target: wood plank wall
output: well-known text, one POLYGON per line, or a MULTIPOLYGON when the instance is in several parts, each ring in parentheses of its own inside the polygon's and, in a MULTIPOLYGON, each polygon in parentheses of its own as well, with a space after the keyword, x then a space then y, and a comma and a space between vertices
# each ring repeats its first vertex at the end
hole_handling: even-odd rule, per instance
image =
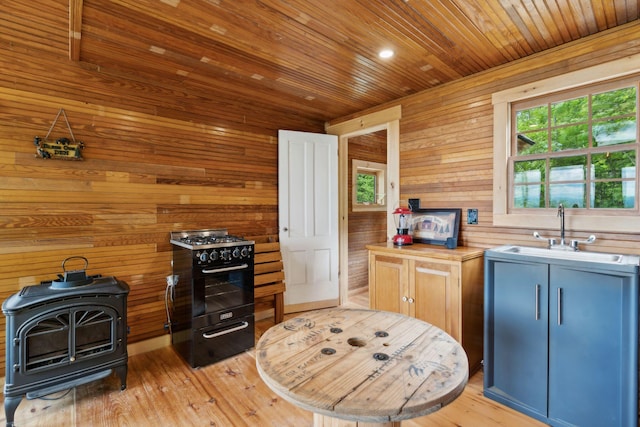
MULTIPOLYGON (((348 246, 348 288, 349 292, 356 292, 368 286, 368 251, 364 245, 382 242, 386 241, 386 212, 372 211, 364 211, 352 212, 352 196, 353 188, 351 179, 348 179, 349 185, 348 246)), ((349 138, 348 145, 348 163, 349 167, 348 176, 352 176, 352 159, 381 163, 385 164, 387 160, 387 130, 383 130, 349 138)))
MULTIPOLYGON (((400 199, 405 202, 409 198, 420 198, 422 207, 441 207, 462 208, 461 244, 486 248, 508 243, 535 244, 531 236, 534 230, 527 228, 501 228, 492 226, 493 160, 493 110, 491 94, 498 91, 617 59, 640 52, 640 21, 632 23, 553 50, 411 96, 401 99, 402 117, 400 124, 400 199), (479 225, 466 225, 468 208, 479 209, 479 225)), ((640 234, 603 233, 593 229, 590 233, 567 231, 569 235, 584 239, 593 232, 599 239, 589 250, 616 251, 640 254, 640 234)), ((359 114, 377 111, 399 104, 395 102, 386 104, 359 114)), ((357 116, 353 115, 331 122, 335 124, 357 116)), ((549 234, 559 234, 559 230, 548 230, 549 234)))
MULTIPOLYGON (((130 285, 128 317, 130 343, 165 334, 165 277, 171 273, 171 247, 168 234, 173 230, 227 227, 230 233, 251 237, 277 234, 277 123, 292 129, 321 133, 324 124, 295 116, 277 117, 278 112, 262 111, 259 116, 221 102, 216 108, 193 94, 166 91, 149 81, 133 81, 89 69, 82 64, 69 61, 66 44, 56 49, 32 41, 4 46, 0 70, 0 302, 25 286, 56 278, 64 258, 79 255, 89 259, 88 273, 119 277, 130 285), (35 158, 34 136, 46 136, 60 108, 65 110, 75 138, 84 142, 83 162, 35 158)), ((52 130, 50 138, 71 137, 62 117, 52 130)), ((0 354, 5 355, 5 317, 0 315, 0 354)), ((15 40, 19 39, 20 29, 3 28, 4 32, 15 31, 15 40)), ((71 263, 67 267, 82 268, 82 263, 71 263)), ((54 9, 41 13, 58 13, 54 9)))

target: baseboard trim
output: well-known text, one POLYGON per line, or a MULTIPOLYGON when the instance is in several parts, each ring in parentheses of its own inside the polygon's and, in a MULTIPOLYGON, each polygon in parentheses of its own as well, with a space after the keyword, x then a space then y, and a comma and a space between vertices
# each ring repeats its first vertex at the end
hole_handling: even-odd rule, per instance
POLYGON ((299 312, 315 310, 325 308, 335 307, 339 306, 339 299, 332 299, 328 300, 316 301, 313 302, 298 304, 285 305, 284 310, 285 314, 297 313, 299 312))
POLYGON ((129 356, 140 354, 166 347, 171 345, 171 338, 169 334, 165 334, 167 335, 160 336, 130 344, 127 345, 127 351, 129 356))

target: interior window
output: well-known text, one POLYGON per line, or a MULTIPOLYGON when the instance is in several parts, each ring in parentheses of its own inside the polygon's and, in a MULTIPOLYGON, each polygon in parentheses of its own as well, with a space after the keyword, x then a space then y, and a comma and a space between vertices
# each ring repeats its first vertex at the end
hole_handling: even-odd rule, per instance
POLYGON ((354 159, 352 162, 352 211, 380 210, 386 210, 385 184, 386 170, 386 164, 358 160, 354 159))

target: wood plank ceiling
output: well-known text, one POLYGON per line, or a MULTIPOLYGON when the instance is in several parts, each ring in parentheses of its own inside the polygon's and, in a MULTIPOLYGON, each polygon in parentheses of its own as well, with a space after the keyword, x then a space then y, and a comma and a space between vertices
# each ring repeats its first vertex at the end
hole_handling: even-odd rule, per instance
POLYGON ((207 99, 262 107, 323 121, 341 117, 500 65, 638 19, 639 11, 638 0, 69 0, 69 54, 72 59, 102 72, 153 81, 164 87, 177 89, 207 99), (378 51, 384 48, 395 50, 395 56, 386 60, 378 57, 378 51))

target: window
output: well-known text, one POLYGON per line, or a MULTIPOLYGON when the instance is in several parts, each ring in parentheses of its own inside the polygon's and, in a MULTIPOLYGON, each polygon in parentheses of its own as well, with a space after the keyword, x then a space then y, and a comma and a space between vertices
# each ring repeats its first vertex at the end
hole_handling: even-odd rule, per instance
POLYGON ((386 165, 379 163, 358 160, 352 159, 352 211, 373 211, 375 210, 386 211, 385 183, 386 165))
POLYGON ((551 208, 562 204, 567 208, 588 209, 623 209, 637 211, 637 125, 638 79, 633 79, 613 84, 602 84, 529 101, 512 103, 512 143, 509 170, 511 196, 509 206, 513 209, 524 208, 528 209, 551 208))
POLYGON ((640 232, 639 172, 636 166, 639 143, 638 129, 639 115, 638 100, 640 92, 640 54, 630 57, 500 92, 494 94, 494 225, 527 228, 558 228, 557 206, 562 203, 571 219, 570 230, 640 232))

